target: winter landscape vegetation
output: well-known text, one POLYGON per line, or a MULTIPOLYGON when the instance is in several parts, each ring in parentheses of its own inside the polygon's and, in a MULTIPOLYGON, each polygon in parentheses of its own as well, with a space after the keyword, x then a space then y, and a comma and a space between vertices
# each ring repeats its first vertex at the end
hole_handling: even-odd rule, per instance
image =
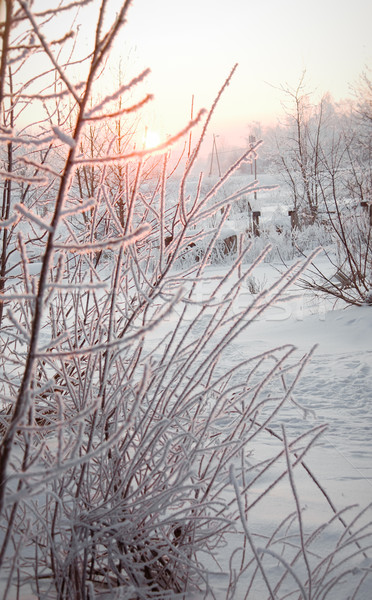
POLYGON ((223 152, 212 121, 239 68, 235 65, 215 86, 214 100, 205 111, 193 104, 182 129, 162 138, 147 128, 146 111, 153 99, 146 89, 147 68, 128 78, 125 57, 113 66, 114 76, 105 79, 116 42, 130 19, 131 1, 63 0, 56 5, 28 0, 1 0, 0 125, 0 590, 2 600, 268 600, 369 600, 372 587, 372 237, 372 78, 363 64, 347 100, 336 103, 328 93, 314 99, 304 72, 295 85, 280 88, 286 110, 278 125, 251 125, 244 145, 223 152), (90 48, 79 45, 79 28, 90 8, 90 48))

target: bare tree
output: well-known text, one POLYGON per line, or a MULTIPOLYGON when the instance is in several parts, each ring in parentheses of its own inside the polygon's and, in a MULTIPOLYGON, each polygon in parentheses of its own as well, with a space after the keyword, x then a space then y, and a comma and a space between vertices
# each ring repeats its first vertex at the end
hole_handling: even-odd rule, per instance
POLYGON ((277 131, 276 142, 277 157, 275 161, 287 184, 291 193, 292 208, 296 216, 296 225, 300 227, 313 223, 317 220, 320 207, 320 195, 319 184, 321 149, 324 145, 329 129, 332 125, 329 113, 332 108, 331 103, 327 95, 322 98, 318 105, 311 105, 311 95, 305 90, 305 72, 294 90, 288 87, 282 89, 288 103, 286 107, 287 115, 286 123, 277 131))
POLYGON ((346 108, 339 118, 338 126, 328 138, 319 144, 319 162, 318 183, 319 195, 322 201, 324 222, 332 234, 337 250, 335 256, 329 251, 328 256, 335 268, 334 277, 327 277, 316 269, 305 285, 351 304, 360 305, 369 301, 370 294, 372 267, 371 242, 372 210, 370 201, 372 186, 372 173, 371 130, 370 121, 361 115, 361 106, 368 106, 368 86, 355 103, 346 108))

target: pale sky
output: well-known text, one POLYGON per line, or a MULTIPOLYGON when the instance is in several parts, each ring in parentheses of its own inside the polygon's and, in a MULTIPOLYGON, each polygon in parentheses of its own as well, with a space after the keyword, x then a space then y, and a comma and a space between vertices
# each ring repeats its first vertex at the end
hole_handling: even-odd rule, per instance
POLYGON ((150 126, 172 135, 189 120, 192 94, 195 99, 195 108, 209 108, 226 77, 235 63, 239 63, 238 69, 217 110, 211 128, 212 132, 235 141, 244 140, 249 132, 249 123, 256 121, 263 123, 275 122, 281 111, 281 102, 284 98, 277 88, 282 85, 296 86, 305 69, 308 88, 320 95, 329 91, 336 101, 350 96, 350 85, 355 83, 361 72, 372 65, 372 0, 313 0, 309 2, 293 0, 135 0, 129 12, 128 22, 115 48, 125 62, 129 48, 134 48, 130 55, 136 69, 150 67, 152 72, 145 89, 156 96, 150 111, 150 126))
POLYGON ((192 97, 194 93, 196 108, 209 107, 231 68, 237 62, 239 67, 217 111, 212 127, 216 134, 225 134, 229 129, 237 138, 241 128, 243 137, 247 135, 249 123, 253 121, 267 122, 275 120, 281 110, 282 95, 274 88, 287 84, 296 86, 304 69, 309 89, 321 94, 329 91, 336 101, 351 95, 349 87, 368 66, 372 67, 372 0, 314 0, 307 2, 294 0, 134 0, 124 34, 134 44, 139 66, 150 66, 152 73, 147 88, 157 96, 151 110, 157 126, 170 133, 183 126, 189 117, 192 97))

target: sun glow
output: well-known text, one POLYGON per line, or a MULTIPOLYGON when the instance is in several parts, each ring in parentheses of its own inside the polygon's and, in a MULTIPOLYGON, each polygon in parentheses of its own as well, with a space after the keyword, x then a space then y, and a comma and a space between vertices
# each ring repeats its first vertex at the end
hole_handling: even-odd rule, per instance
POLYGON ((147 130, 145 136, 144 145, 146 149, 149 149, 154 148, 161 144, 162 140, 160 135, 158 132, 151 130, 147 130))

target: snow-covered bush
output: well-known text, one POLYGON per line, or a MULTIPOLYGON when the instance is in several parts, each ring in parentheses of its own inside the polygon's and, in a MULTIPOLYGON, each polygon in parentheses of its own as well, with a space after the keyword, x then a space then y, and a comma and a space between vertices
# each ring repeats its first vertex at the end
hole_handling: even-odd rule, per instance
POLYGON ((280 173, 290 191, 291 209, 293 213, 293 233, 294 247, 305 253, 309 249, 306 239, 315 234, 323 247, 327 241, 338 247, 338 254, 328 253, 334 272, 334 277, 318 272, 304 284, 318 292, 323 292, 348 303, 359 305, 365 301, 371 285, 371 196, 372 184, 371 121, 370 117, 371 87, 368 75, 364 74, 356 91, 356 102, 336 105, 328 94, 318 102, 313 102, 310 94, 306 92, 304 74, 296 89, 282 89, 289 102, 286 123, 274 131, 275 149, 271 158, 273 168, 280 173), (319 225, 318 233, 323 229, 327 235, 327 240, 322 240, 313 229, 319 225))
MULTIPOLYGON (((1 403, 0 490, 0 567, 3 598, 27 597, 89 600, 102 597, 134 599, 186 598, 199 589, 203 597, 216 597, 210 582, 211 560, 231 534, 243 531, 245 549, 250 538, 244 511, 261 501, 277 484, 275 477, 267 479, 267 469, 286 454, 285 476, 292 478, 291 461, 299 462, 324 429, 320 425, 289 442, 283 432, 283 449, 270 460, 252 456, 258 435, 267 434, 282 406, 293 401, 292 392, 309 356, 294 359, 294 347, 288 344, 243 356, 233 352, 252 321, 266 310, 299 276, 304 266, 298 264, 247 302, 238 303, 241 288, 252 280, 255 265, 266 257, 264 249, 252 263, 244 263, 250 246, 239 245, 237 255, 220 274, 208 277, 208 265, 229 216, 230 205, 254 189, 254 185, 232 190, 220 201, 215 196, 255 148, 249 149, 222 177, 202 193, 186 194, 187 182, 215 108, 233 73, 226 79, 209 113, 200 115, 158 149, 153 184, 149 185, 147 166, 154 160, 149 152, 126 145, 92 152, 82 141, 91 124, 124 116, 131 106, 112 107, 122 92, 136 89, 146 76, 145 72, 95 104, 94 85, 128 13, 130 2, 116 3, 116 17, 108 0, 100 0, 92 51, 87 62, 80 62, 82 80, 75 81, 55 46, 63 48, 74 63, 69 31, 59 40, 48 40, 48 21, 87 3, 82 1, 33 12, 31 2, 6 2, 2 65, 19 67, 18 80, 1 79, 2 115, 9 115, 9 103, 42 100, 48 112, 40 127, 20 133, 17 122, 2 124, 1 143, 32 149, 29 161, 37 175, 19 178, 10 160, 2 177, 9 202, 2 228, 12 234, 5 242, 19 258, 13 279, 5 278, 0 300, 5 309, 0 332, 1 403), (168 145, 174 144, 203 118, 202 132, 177 184, 169 183, 168 145), (35 52, 52 67, 52 87, 24 78, 35 52), (182 257, 203 235, 203 224, 212 222, 204 251, 194 263, 182 262, 182 257), (26 204, 9 182, 23 183, 36 201, 26 204), (63 120, 63 106, 69 106, 69 119, 63 120), (252 489, 259 493, 254 504, 250 499, 252 489), (42 215, 37 203, 46 200, 42 215), (82 175, 91 183, 83 188, 82 175), (16 50, 17 34, 23 46, 16 50)), ((246 565, 236 574, 231 553, 230 597, 246 565)), ((296 589, 310 588, 312 579, 306 572, 296 589)), ((254 556, 256 568, 263 567, 258 550, 254 556)), ((307 562, 305 543, 298 552, 307 562)), ((301 528, 300 509, 295 517, 301 528)))
POLYGON ((360 305, 364 303, 369 293, 372 280, 372 249, 371 245, 372 223, 372 207, 370 199, 372 180, 371 124, 369 121, 369 143, 361 143, 367 139, 364 121, 362 128, 355 125, 353 119, 348 130, 341 132, 328 149, 321 148, 320 162, 322 167, 319 187, 325 214, 324 219, 328 226, 336 252, 328 255, 334 269, 334 276, 330 278, 323 273, 317 273, 307 281, 307 286, 318 291, 325 293, 350 304, 360 305))
POLYGON ((269 251, 265 254, 264 261, 268 263, 281 263, 285 266, 298 259, 306 256, 317 248, 322 247, 327 248, 333 240, 328 227, 321 223, 316 223, 302 230, 291 230, 289 223, 278 227, 277 222, 274 218, 260 227, 260 235, 256 237, 246 234, 242 236, 242 242, 243 246, 250 244, 250 250, 246 257, 246 263, 256 259, 262 253, 264 249, 269 247, 269 251))

